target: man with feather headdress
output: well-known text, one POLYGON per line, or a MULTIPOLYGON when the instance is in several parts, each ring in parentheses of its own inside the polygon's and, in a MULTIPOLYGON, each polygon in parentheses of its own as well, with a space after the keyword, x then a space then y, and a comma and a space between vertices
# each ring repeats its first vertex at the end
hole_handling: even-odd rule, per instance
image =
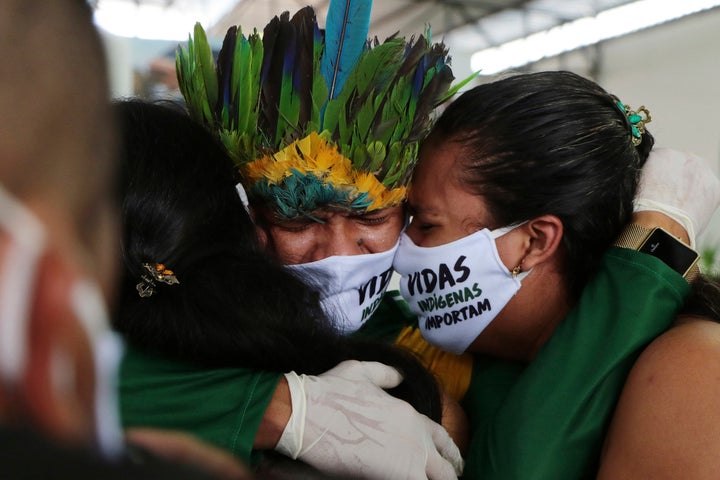
POLYGON ((431 42, 430 31, 408 41, 394 36, 382 42, 366 40, 371 6, 369 1, 334 1, 330 4, 325 31, 319 30, 313 10, 308 7, 291 16, 286 12, 266 25, 262 37, 256 31, 246 37, 236 26, 229 29, 216 64, 199 25, 187 48, 180 51, 177 58, 179 84, 192 116, 218 135, 239 168, 261 235, 265 238, 268 251, 304 279, 319 288, 326 313, 343 333, 400 342, 424 356, 436 373, 461 369, 468 375, 449 375, 445 386, 455 398, 461 398, 469 383, 470 358, 451 355, 430 347, 410 325, 415 321, 397 295, 386 293, 392 274, 392 261, 406 218, 404 203, 420 143, 430 129, 432 112, 475 77, 471 76, 451 88, 453 77, 445 45, 431 42))

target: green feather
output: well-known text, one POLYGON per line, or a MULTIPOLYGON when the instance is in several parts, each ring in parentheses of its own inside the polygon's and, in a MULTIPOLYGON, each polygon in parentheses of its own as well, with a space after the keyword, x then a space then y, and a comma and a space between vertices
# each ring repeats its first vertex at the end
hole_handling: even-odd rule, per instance
POLYGON ((481 71, 482 70, 478 70, 470 75, 447 90, 444 95, 441 96, 436 100, 435 105, 436 106, 440 105, 451 99, 452 97, 458 93, 458 91, 468 84, 470 82, 477 78, 481 71))
POLYGON ((282 84, 278 110, 279 110, 278 123, 275 140, 279 150, 283 148, 296 139, 297 135, 292 135, 297 132, 297 128, 300 110, 300 100, 296 92, 293 87, 293 81, 292 77, 288 72, 282 75, 282 84))
POLYGON ((203 70, 209 65, 212 69, 214 63, 212 52, 201 26, 197 23, 194 31, 195 39, 189 38, 187 48, 180 47, 176 56, 176 65, 180 90, 188 101, 188 109, 194 118, 210 127, 214 124, 211 104, 212 106, 217 99, 217 85, 214 70, 208 86, 203 70), (213 92, 214 85, 214 96, 211 96, 213 92))
POLYGON ((263 53, 261 41, 256 31, 248 38, 242 37, 236 46, 235 63, 233 67, 233 80, 237 89, 235 98, 236 102, 237 121, 236 130, 243 133, 240 144, 248 159, 254 159, 255 155, 251 132, 257 127, 258 115, 259 79, 263 53))
POLYGON ((200 23, 196 23, 194 29, 194 45, 193 50, 197 64, 197 68, 195 72, 196 79, 194 81, 199 87, 204 84, 204 89, 206 93, 207 100, 204 106, 204 117, 209 120, 213 117, 211 111, 211 106, 216 105, 218 98, 218 92, 217 77, 215 69, 215 64, 211 48, 208 42, 205 32, 200 23))
POLYGON ((247 74, 246 70, 247 66, 249 45, 239 26, 238 25, 235 47, 232 56, 231 75, 230 73, 231 82, 230 86, 231 90, 230 102, 237 107, 234 110, 235 118, 229 120, 230 124, 225 124, 226 128, 233 128, 240 132, 245 132, 244 126, 248 113, 246 109, 249 104, 249 100, 246 95, 247 78, 247 74))

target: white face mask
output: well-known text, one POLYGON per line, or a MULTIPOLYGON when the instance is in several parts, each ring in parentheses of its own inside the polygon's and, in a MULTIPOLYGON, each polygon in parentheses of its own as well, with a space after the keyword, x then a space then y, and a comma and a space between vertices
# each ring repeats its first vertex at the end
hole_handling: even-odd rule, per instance
MULTIPOLYGON (((34 214, 0 186, 0 226, 9 236, 11 240, 3 252, 0 267, 0 378, 4 383, 12 385, 22 382, 30 355, 30 317, 38 265, 46 249, 46 230, 42 223, 34 214)), ((99 290, 95 284, 89 281, 77 281, 71 288, 69 304, 84 329, 93 351, 96 387, 95 396, 95 420, 97 440, 101 451, 109 457, 117 456, 123 450, 123 434, 120 426, 116 382, 119 364, 122 354, 122 344, 117 335, 110 330, 107 311, 99 290)), ((52 354, 53 363, 51 367, 52 387, 58 391, 59 397, 76 375, 65 352, 57 351, 52 354)))
POLYGON ((391 249, 380 253, 344 256, 332 256, 318 261, 302 264, 285 266, 307 284, 313 286, 320 292, 322 307, 327 316, 333 321, 340 332, 347 334, 357 331, 372 315, 379 305, 388 286, 392 273, 392 264, 399 242, 391 249))
POLYGON ((524 272, 515 278, 500 260, 494 240, 517 226, 492 230, 484 229, 445 245, 427 248, 416 246, 406 234, 402 235, 394 263, 395 270, 401 275, 400 290, 411 310, 418 318, 419 326, 424 337, 428 342, 444 350, 455 353, 463 353, 475 339, 507 304, 521 286, 520 280, 530 272, 524 272))

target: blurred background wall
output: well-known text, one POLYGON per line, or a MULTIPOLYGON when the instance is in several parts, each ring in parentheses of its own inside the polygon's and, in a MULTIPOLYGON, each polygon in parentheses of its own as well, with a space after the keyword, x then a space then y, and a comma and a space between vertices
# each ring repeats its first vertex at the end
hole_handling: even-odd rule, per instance
MULTIPOLYGON (((649 126, 659 145, 694 152, 706 158, 720 172, 720 9, 713 8, 683 18, 523 66, 517 70, 568 69, 592 78, 632 107, 647 106, 652 114, 652 122, 649 126)), ((179 40, 152 40, 124 37, 106 32, 104 36, 110 63, 112 90, 116 97, 139 95, 162 96, 177 96, 177 92, 165 84, 168 76, 172 77, 173 55, 179 40)), ((471 73, 470 58, 476 48, 472 35, 462 31, 443 33, 441 37, 449 45, 456 77, 461 78, 471 73)), ((711 226, 699 240, 700 249, 712 251, 720 247, 720 214, 716 214, 711 226)), ((226 17, 222 21, 231 25, 234 20, 226 17)), ((382 25, 386 30, 394 26, 386 22, 382 25)), ((221 37, 213 38, 219 47, 221 37)), ((225 28, 215 28, 222 33, 225 28)))

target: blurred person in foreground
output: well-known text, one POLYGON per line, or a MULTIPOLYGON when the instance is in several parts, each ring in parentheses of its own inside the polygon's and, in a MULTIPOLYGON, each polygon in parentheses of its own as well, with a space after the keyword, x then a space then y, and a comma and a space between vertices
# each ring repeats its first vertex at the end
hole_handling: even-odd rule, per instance
MULTIPOLYGON (((7 0, 0 3, 0 49, 4 64, 0 72, 0 112, 4 121, 0 133, 0 446, 0 472, 6 477, 63 475, 84 478, 210 478, 194 468, 178 467, 154 460, 147 448, 132 450, 146 457, 145 466, 132 463, 118 419, 115 380, 122 344, 109 330, 105 304, 112 296, 115 275, 116 211, 113 181, 116 143, 109 103, 104 54, 86 2, 80 0, 46 1, 7 0)), ((206 446, 187 435, 153 430, 133 431, 130 437, 160 455, 174 456, 212 472, 213 477, 245 478, 245 469, 227 455, 206 446)))

